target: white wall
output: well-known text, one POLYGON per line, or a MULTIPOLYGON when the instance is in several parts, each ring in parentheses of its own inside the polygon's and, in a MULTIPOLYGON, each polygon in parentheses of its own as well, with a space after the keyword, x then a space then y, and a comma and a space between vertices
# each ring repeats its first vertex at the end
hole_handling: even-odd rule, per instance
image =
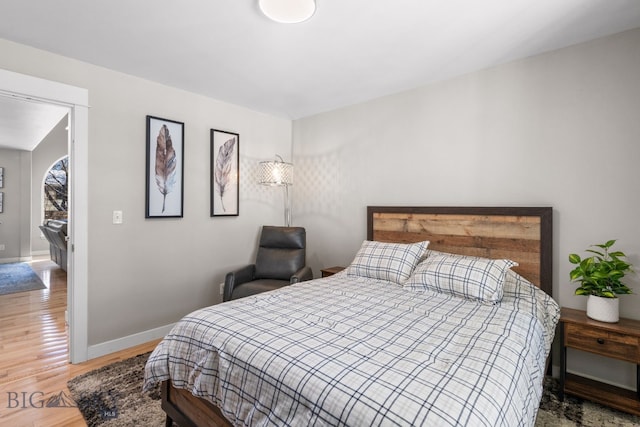
POLYGON ((220 301, 218 286, 227 271, 252 260, 260 226, 264 224, 282 224, 282 202, 267 188, 256 184, 255 169, 259 161, 272 158, 276 152, 290 159, 291 147, 291 122, 187 92, 0 39, 0 68, 86 88, 89 92, 89 228, 88 279, 89 345, 101 351, 113 347, 111 341, 140 334, 171 323, 193 310, 220 301), (145 184, 146 114, 185 122, 185 169, 184 219, 145 219, 145 184), (209 132, 211 127, 240 133, 240 216, 210 218, 209 213, 209 179, 210 147, 209 132), (124 225, 112 225, 112 210, 123 210, 124 225))
MULTIPOLYGON (((640 30, 635 30, 395 95, 294 122, 294 153, 295 172, 293 223, 308 228, 308 259, 317 275, 320 267, 349 263, 366 234, 365 209, 366 205, 548 205, 554 207, 554 293, 562 305, 584 309, 586 300, 572 295, 574 286, 569 284, 567 254, 614 237, 633 263, 640 265, 640 229, 636 226, 640 205, 637 195, 640 123, 637 119, 640 108, 640 30)), ((219 301, 217 286, 226 271, 251 260, 260 225, 282 223, 282 200, 277 192, 254 184, 256 162, 291 152, 291 122, 0 39, 0 68, 88 88, 91 107, 89 114, 89 343, 95 346, 171 323, 191 310, 219 301), (147 114, 185 122, 185 202, 183 219, 144 219, 145 118, 147 114), (241 166, 240 217, 209 218, 209 131, 211 127, 240 133, 241 166), (112 210, 124 211, 124 225, 111 225, 112 210)), ((631 368, 608 363, 605 377, 624 384, 633 377, 631 368)), ((640 318, 637 294, 623 299, 620 310, 624 316, 640 318)), ((640 294, 639 277, 633 274, 628 284, 640 294)))
POLYGON ((42 233, 39 228, 43 221, 43 202, 44 194, 43 190, 44 178, 49 169, 62 158, 68 155, 68 116, 65 116, 49 133, 38 145, 32 152, 31 213, 31 249, 32 255, 49 253, 49 244, 42 233))
MULTIPOLYGON (((304 176, 296 181, 294 196, 294 222, 307 227, 310 259, 313 269, 335 265, 347 265, 366 235, 366 205, 552 206, 554 210, 553 263, 554 296, 562 306, 585 309, 586 298, 572 295, 575 288, 569 281, 568 254, 611 239, 619 239, 617 247, 629 255, 629 260, 640 268, 640 198, 637 193, 640 182, 640 29, 455 78, 428 86, 294 122, 294 158, 297 179, 304 170, 304 176)), ((592 374, 632 387, 635 370, 631 364, 600 363, 603 368, 592 374)), ((634 273, 627 282, 636 294, 621 299, 621 315, 640 320, 640 278, 634 273)))
POLYGON ((38 228, 42 219, 42 181, 44 174, 53 164, 67 153, 67 133, 65 129, 67 122, 66 116, 43 140, 32 152, 4 148, 0 149, 0 167, 5 167, 5 187, 0 190, 5 193, 5 210, 0 216, 0 244, 5 244, 5 250, 0 252, 0 263, 30 260, 32 255, 42 253, 48 253, 49 249, 48 243, 38 228))
POLYGON ((6 248, 0 252, 0 263, 4 263, 30 260, 29 224, 22 221, 21 218, 29 216, 30 198, 31 152, 19 150, 0 148, 0 167, 4 167, 4 186, 0 190, 3 194, 3 211, 0 215, 0 243, 6 248))

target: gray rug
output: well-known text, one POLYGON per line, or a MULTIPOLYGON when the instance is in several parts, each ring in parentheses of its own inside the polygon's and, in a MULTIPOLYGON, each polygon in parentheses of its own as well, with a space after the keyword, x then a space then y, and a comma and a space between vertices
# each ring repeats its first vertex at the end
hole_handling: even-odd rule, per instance
POLYGON ((160 406, 160 387, 148 394, 142 392, 142 387, 144 376, 144 367, 150 353, 146 353, 89 372, 74 378, 67 383, 72 397, 87 423, 88 427, 96 427, 143 426, 147 427, 164 426, 165 420, 165 415, 160 406))
POLYGON ((0 264, 0 295, 10 294, 20 292, 44 289, 46 288, 42 281, 27 263, 9 263, 7 264, 0 264))
MULTIPOLYGON (((160 407, 160 396, 159 387, 148 395, 141 392, 145 364, 150 352, 86 373, 67 382, 72 396, 83 415, 89 427, 143 426, 147 427, 164 426, 165 416, 160 407)), ((557 399, 558 380, 548 377, 545 381, 543 393, 535 427, 640 427, 640 418, 604 407, 575 397, 566 396, 564 403, 557 399)))
POLYGON ((559 401, 558 396, 559 382, 556 378, 546 377, 543 392, 535 426, 541 427, 640 427, 640 417, 625 413, 588 401, 572 396, 565 395, 564 403, 559 401))

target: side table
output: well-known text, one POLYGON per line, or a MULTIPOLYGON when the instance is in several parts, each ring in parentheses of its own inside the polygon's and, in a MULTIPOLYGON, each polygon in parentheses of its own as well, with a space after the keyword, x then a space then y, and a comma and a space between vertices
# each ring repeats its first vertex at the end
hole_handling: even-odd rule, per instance
POLYGON ((561 353, 560 380, 560 400, 564 400, 564 393, 571 394, 636 415, 640 415, 640 321, 636 320, 620 318, 619 323, 608 323, 596 321, 588 318, 585 311, 566 308, 562 308, 560 320, 561 353), (567 351, 568 347, 636 364, 636 380, 637 387, 636 392, 576 375, 567 373, 567 351))
POLYGON ((341 266, 332 266, 334 267, 330 267, 323 269, 321 269, 321 277, 328 277, 341 271, 345 269, 345 267, 341 266))

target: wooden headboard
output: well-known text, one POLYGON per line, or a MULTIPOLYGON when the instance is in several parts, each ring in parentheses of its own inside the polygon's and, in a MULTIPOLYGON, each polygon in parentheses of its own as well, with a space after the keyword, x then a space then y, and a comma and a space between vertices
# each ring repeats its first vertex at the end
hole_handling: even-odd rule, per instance
POLYGON ((512 269, 539 287, 548 294, 552 296, 552 207, 412 207, 368 206, 367 211, 367 240, 408 243, 430 240, 429 249, 452 253, 490 258, 501 258, 510 259, 520 264, 512 269))

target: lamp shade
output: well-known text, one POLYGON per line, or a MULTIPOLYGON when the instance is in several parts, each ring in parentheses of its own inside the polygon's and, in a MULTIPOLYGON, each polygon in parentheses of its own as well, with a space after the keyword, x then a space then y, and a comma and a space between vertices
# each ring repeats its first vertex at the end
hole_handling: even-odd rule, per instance
POLYGON ((283 23, 297 23, 302 22, 310 18, 315 13, 316 7, 315 0, 259 0, 259 6, 264 15, 276 22, 283 23))
POLYGON ((293 164, 280 161, 265 161, 260 163, 259 174, 259 183, 265 185, 277 186, 288 185, 293 185, 293 164))

